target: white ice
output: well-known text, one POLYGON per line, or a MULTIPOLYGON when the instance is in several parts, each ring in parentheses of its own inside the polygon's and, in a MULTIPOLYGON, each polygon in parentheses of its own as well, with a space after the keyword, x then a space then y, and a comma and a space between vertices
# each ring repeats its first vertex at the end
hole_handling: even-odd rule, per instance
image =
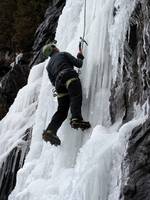
MULTIPOLYGON (((89 120, 92 124, 92 128, 86 132, 74 131, 70 127, 68 118, 58 132, 62 145, 58 148, 45 143, 42 139, 42 133, 48 124, 57 107, 57 100, 53 98, 51 90, 52 88, 47 75, 46 68, 48 60, 32 68, 27 85, 19 92, 15 101, 6 117, 0 122, 0 134, 2 139, 0 142, 0 161, 2 163, 8 154, 15 146, 21 144, 24 131, 28 128, 33 127, 32 139, 30 149, 25 161, 23 168, 18 171, 16 187, 9 197, 9 200, 89 200, 115 200, 119 199, 120 183, 121 172, 120 168, 127 144, 127 140, 133 128, 139 124, 145 121, 144 109, 140 108, 134 119, 128 123, 122 126, 120 119, 111 127, 109 112, 109 99, 112 80, 116 78, 117 68, 119 53, 121 51, 128 25, 128 21, 134 6, 133 1, 115 0, 87 0, 86 30, 86 34, 85 38, 88 43, 88 47, 84 45, 84 51, 85 59, 80 77, 82 81, 83 91, 83 113, 85 120, 89 120), (114 19, 113 12, 115 5, 119 5, 119 9, 114 19)), ((84 0, 68 0, 59 21, 56 37, 60 49, 64 51, 68 51, 76 57, 79 39, 82 34, 83 30, 84 0)))

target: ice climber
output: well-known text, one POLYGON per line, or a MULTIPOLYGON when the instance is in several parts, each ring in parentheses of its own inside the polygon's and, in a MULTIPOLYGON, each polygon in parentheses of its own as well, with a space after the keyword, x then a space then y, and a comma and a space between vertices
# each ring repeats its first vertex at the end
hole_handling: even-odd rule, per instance
POLYGON ((67 52, 60 52, 58 48, 57 48, 55 44, 48 44, 43 47, 43 52, 44 56, 48 57, 49 56, 51 57, 48 64, 47 69, 48 75, 50 80, 52 84, 55 88, 57 93, 58 107, 56 112, 53 116, 47 128, 44 132, 42 136, 43 138, 46 142, 48 141, 52 144, 56 145, 60 145, 62 143, 57 135, 57 131, 67 117, 69 108, 70 108, 71 114, 71 118, 70 123, 71 127, 76 129, 81 128, 82 130, 90 128, 90 123, 84 121, 81 113, 82 99, 82 90, 80 80, 78 74, 74 69, 74 66, 81 69, 84 57, 81 50, 78 53, 76 58, 69 53, 67 52))

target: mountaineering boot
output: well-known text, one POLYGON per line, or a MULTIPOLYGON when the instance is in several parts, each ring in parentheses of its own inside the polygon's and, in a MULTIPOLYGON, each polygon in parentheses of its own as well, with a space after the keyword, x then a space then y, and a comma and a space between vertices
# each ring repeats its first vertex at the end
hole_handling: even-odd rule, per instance
POLYGON ((79 128, 83 131, 91 127, 90 123, 82 120, 80 119, 76 119, 78 118, 74 119, 71 119, 71 120, 70 124, 72 128, 77 129, 79 128))
POLYGON ((48 141, 53 145, 57 146, 61 144, 61 142, 58 136, 57 136, 55 131, 49 130, 47 128, 47 131, 46 129, 42 135, 43 140, 46 142, 48 142, 48 141))

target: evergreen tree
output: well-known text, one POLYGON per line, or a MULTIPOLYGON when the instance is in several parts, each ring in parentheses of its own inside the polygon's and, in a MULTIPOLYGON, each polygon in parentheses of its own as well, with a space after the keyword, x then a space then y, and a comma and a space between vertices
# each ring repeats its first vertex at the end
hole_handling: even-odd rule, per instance
POLYGON ((49 1, 47 0, 28 0, 30 1, 24 0, 16 0, 17 2, 17 10, 15 16, 15 22, 14 26, 15 30, 15 34, 13 38, 13 40, 16 46, 16 48, 21 50, 22 51, 30 51, 33 44, 34 38, 34 34, 38 26, 41 22, 43 19, 45 11, 48 6, 49 1))
POLYGON ((11 49, 12 51, 13 46, 12 41, 12 37, 14 33, 14 26, 13 28, 14 20, 14 13, 16 9, 16 0, 2 0, 0 4, 0 50, 11 49))

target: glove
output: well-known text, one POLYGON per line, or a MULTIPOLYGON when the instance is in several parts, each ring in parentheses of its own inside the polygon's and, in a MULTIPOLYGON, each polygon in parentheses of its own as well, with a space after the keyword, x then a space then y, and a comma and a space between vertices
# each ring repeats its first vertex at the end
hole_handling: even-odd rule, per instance
POLYGON ((83 60, 84 58, 83 54, 80 52, 78 52, 77 57, 79 59, 83 60))

